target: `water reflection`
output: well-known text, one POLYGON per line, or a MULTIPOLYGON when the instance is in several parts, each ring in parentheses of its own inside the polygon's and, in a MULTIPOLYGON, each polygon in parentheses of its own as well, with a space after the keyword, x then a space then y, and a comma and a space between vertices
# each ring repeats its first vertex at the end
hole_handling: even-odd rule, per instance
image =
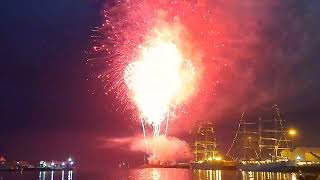
MULTIPOLYGON (((238 174, 237 171, 223 172, 220 170, 201 170, 179 169, 171 169, 161 168, 157 169, 155 168, 151 168, 149 169, 141 169, 131 170, 130 172, 129 179, 136 179, 143 180, 147 179, 156 180, 192 180, 192 179, 199 180, 220 180, 224 179, 228 180, 234 178, 234 174, 238 174)), ((241 174, 238 175, 239 179, 241 179, 241 174)))
POLYGON ((152 179, 155 180, 160 180, 161 176, 158 170, 156 169, 152 169, 152 179))
POLYGON ((73 171, 68 171, 67 174, 67 179, 65 179, 65 173, 67 172, 63 171, 40 171, 39 174, 39 180, 59 180, 57 179, 66 180, 73 180, 73 171))
POLYGON ((198 179, 215 180, 221 180, 222 178, 222 174, 221 170, 193 170, 193 179, 198 179))
POLYGON ((296 180, 297 175, 294 173, 288 173, 270 172, 248 172, 242 171, 242 179, 245 180, 279 180, 296 180))
POLYGON ((39 180, 45 180, 46 178, 46 171, 40 171, 39 174, 39 180))
POLYGON ((73 175, 73 171, 68 171, 68 180, 72 180, 73 178, 72 179, 73 175))
POLYGON ((51 171, 51 180, 54 180, 54 173, 55 172, 51 171))
POLYGON ((230 171, 222 170, 199 170, 164 168, 151 168, 147 169, 114 169, 101 172, 85 172, 77 171, 76 178, 74 178, 75 175, 73 171, 55 171, 25 172, 0 172, 0 180, 14 180, 18 179, 29 180, 33 180, 39 178, 39 180, 62 180, 85 179, 98 179, 135 180, 287 180, 310 179, 320 179, 319 173, 306 173, 302 174, 298 173, 283 173, 261 172, 230 171))
MULTIPOLYGON (((303 178, 308 176, 308 178, 312 176, 316 178, 318 177, 317 174, 299 174, 293 173, 259 172, 232 171, 220 170, 199 170, 181 169, 152 168, 148 169, 133 169, 129 171, 129 175, 124 178, 118 178, 120 179, 143 180, 228 180, 232 179, 241 180, 295 180, 303 178)), ((119 174, 124 175, 124 171, 119 174)))
POLYGON ((131 170, 129 174, 129 178, 127 179, 140 180, 146 180, 144 179, 151 180, 169 180, 173 179, 178 180, 186 180, 191 179, 191 174, 189 169, 174 169, 158 168, 160 169, 154 168, 147 168, 145 169, 139 169, 131 170))

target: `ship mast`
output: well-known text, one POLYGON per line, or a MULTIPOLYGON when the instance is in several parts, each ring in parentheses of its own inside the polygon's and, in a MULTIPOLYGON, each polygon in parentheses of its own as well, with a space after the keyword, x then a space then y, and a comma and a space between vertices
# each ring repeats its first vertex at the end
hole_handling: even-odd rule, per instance
POLYGON ((199 123, 198 128, 195 134, 196 136, 196 138, 193 145, 195 157, 196 162, 202 161, 206 161, 216 156, 217 154, 217 145, 215 135, 215 131, 211 122, 207 123, 199 123))
POLYGON ((256 124, 257 123, 246 121, 243 117, 242 122, 240 122, 242 129, 243 130, 238 133, 242 134, 242 142, 244 146, 244 151, 243 155, 240 159, 244 160, 257 159, 259 158, 256 147, 256 136, 258 132, 253 129, 256 124))
POLYGON ((231 157, 232 159, 237 161, 238 160, 242 161, 243 160, 258 159, 259 155, 257 151, 257 147, 256 142, 257 144, 257 139, 256 137, 258 133, 259 132, 255 131, 255 127, 257 123, 253 122, 249 122, 245 120, 245 116, 244 118, 245 113, 243 112, 240 119, 238 126, 238 128, 232 143, 226 155, 227 157, 231 157), (232 155, 231 156, 233 150, 234 154, 232 155))
POLYGON ((235 160, 266 160, 271 158, 272 161, 276 161, 281 160, 279 155, 281 151, 286 150, 290 150, 293 148, 289 146, 291 140, 287 139, 287 131, 284 126, 285 120, 281 118, 279 109, 276 104, 272 106, 273 118, 271 119, 265 119, 259 118, 257 123, 253 122, 249 122, 244 119, 244 114, 243 112, 239 123, 238 128, 232 143, 227 153, 227 156, 231 157, 235 160), (241 148, 237 148, 236 144, 240 144, 238 147, 243 147, 242 149, 243 155, 235 153, 234 156, 231 156, 231 150, 240 151, 241 148))
MULTIPOLYGON (((287 139, 287 131, 284 126, 285 120, 281 118, 280 113, 278 106, 275 103, 272 107, 273 114, 273 118, 270 120, 262 120, 262 118, 259 122, 261 128, 262 126, 264 127, 260 129, 260 137, 261 141, 259 145, 259 148, 264 151, 269 153, 268 154, 264 153, 264 154, 260 156, 265 156, 267 155, 271 156, 272 160, 277 162, 280 158, 279 153, 283 150, 289 150, 293 149, 290 147, 288 142, 292 140, 287 139)), ((266 158, 268 157, 263 157, 266 158)))

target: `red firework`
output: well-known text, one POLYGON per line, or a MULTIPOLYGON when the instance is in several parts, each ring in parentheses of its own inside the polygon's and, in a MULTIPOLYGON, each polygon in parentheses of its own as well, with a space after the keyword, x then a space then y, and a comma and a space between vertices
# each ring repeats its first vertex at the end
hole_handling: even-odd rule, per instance
MULTIPOLYGON (((220 48, 224 46, 222 40, 221 28, 215 21, 214 12, 210 12, 208 6, 204 5, 198 5, 189 1, 181 0, 172 1, 146 0, 131 1, 127 0, 112 6, 107 6, 103 12, 105 19, 101 27, 96 29, 99 33, 94 50, 99 54, 97 58, 92 58, 102 60, 106 67, 98 77, 102 79, 106 83, 107 93, 111 92, 116 94, 116 98, 129 109, 133 109, 137 112, 138 118, 150 122, 147 117, 143 117, 143 110, 135 98, 137 93, 132 91, 128 85, 128 79, 125 73, 129 67, 139 59, 141 60, 141 52, 143 48, 149 48, 155 43, 151 42, 159 39, 159 34, 162 34, 160 40, 169 43, 173 43, 185 60, 188 60, 196 72, 195 79, 192 83, 183 87, 193 89, 188 95, 177 103, 171 101, 177 102, 177 97, 170 99, 168 110, 163 112, 166 120, 176 118, 181 114, 189 113, 189 107, 193 106, 193 111, 197 111, 196 107, 205 102, 208 97, 214 95, 216 84, 219 83, 218 75, 225 64, 219 61, 220 48)), ((151 119, 151 125, 156 121, 151 119)), ((165 127, 157 127, 159 130, 165 127)), ((151 105, 147 104, 148 108, 151 105)), ((178 96, 180 98, 181 92, 178 96)))

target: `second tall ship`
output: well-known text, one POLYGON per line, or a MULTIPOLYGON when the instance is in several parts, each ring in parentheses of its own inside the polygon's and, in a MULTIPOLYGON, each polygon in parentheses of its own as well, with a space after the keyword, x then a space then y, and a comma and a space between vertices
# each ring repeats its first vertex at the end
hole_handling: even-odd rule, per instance
POLYGON ((272 105, 272 119, 265 119, 259 118, 258 121, 247 121, 243 112, 239 123, 238 128, 232 143, 226 155, 235 161, 239 170, 250 171, 262 171, 285 172, 292 172, 301 168, 303 166, 297 166, 297 162, 291 158, 291 153, 294 148, 293 136, 296 132, 290 131, 287 127, 287 121, 281 117, 279 109, 277 105, 272 105))

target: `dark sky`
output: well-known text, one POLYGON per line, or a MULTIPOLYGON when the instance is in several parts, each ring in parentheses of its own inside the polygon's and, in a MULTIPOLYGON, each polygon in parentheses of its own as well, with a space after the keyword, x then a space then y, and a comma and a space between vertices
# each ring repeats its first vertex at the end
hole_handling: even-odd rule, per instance
POLYGON ((90 47, 90 30, 100 23, 100 17, 101 3, 93 1, 82 0, 78 1, 72 0, 61 0, 51 1, 33 0, 31 1, 6 1, 1 3, 0 21, 2 25, 0 34, 1 73, 1 111, 0 152, 7 155, 9 159, 61 159, 71 155, 80 161, 81 155, 94 157, 96 153, 89 151, 95 147, 96 136, 100 134, 106 135, 111 134, 108 122, 116 116, 101 108, 103 103, 98 96, 92 95, 91 91, 101 85, 86 80, 91 72, 85 63, 86 57, 84 51, 90 47))
MULTIPOLYGON (((20 1, 13 0, 1 2, 0 10, 0 55, 1 59, 0 84, 0 153, 6 154, 9 159, 29 159, 33 160, 48 159, 62 159, 72 154, 82 165, 105 164, 125 153, 101 149, 97 140, 101 137, 114 137, 131 135, 135 128, 134 125, 125 121, 121 112, 115 112, 111 103, 113 97, 104 96, 101 85, 98 81, 87 80, 91 73, 91 69, 85 64, 86 57, 85 50, 90 48, 90 30, 100 23, 101 2, 97 0, 40 0, 20 1)), ((267 89, 269 95, 273 92, 272 98, 251 108, 252 114, 259 108, 269 107, 274 103, 279 103, 281 109, 287 118, 302 132, 300 139, 307 145, 320 145, 318 138, 320 126, 319 119, 320 99, 318 94, 320 90, 320 24, 318 19, 320 10, 320 3, 316 1, 283 1, 285 9, 273 9, 274 13, 265 29, 258 34, 268 39, 262 43, 269 43, 268 48, 273 50, 279 48, 286 52, 285 58, 273 60, 271 65, 266 59, 260 63, 259 70, 254 73, 256 78, 254 82, 255 90, 267 89), (292 81, 293 85, 284 89, 275 88, 292 81), (294 41, 296 37, 296 32, 299 36, 299 41, 294 41), (282 30, 289 33, 274 33, 282 30), (289 88, 297 89, 292 94, 289 88), (295 28, 289 29, 286 23, 295 28), (290 59, 299 59, 294 61, 290 59)), ((221 139, 225 138, 230 139, 232 130, 236 125, 240 111, 235 111, 223 117, 229 123, 219 123, 218 127, 229 128, 230 134, 217 133, 221 139)), ((252 103, 255 97, 250 98, 250 92, 246 92, 246 100, 240 104, 252 103)), ((122 159, 137 159, 137 157, 126 155, 122 159)), ((230 110, 237 109, 233 106, 230 110)), ((242 70, 246 71, 245 65, 242 70)))

